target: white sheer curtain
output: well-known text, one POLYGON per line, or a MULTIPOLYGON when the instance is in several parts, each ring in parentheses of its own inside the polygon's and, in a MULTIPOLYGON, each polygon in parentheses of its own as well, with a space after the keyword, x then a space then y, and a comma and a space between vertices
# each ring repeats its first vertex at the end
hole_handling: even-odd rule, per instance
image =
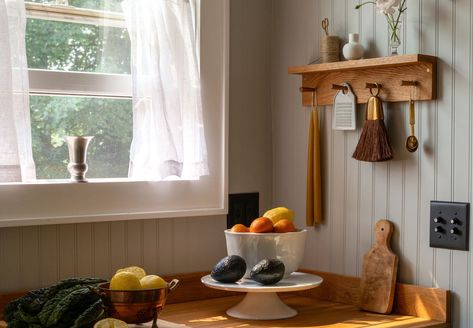
POLYGON ((35 167, 32 154, 30 115, 29 109, 28 76, 25 41, 26 18, 24 0, 0 0, 0 182, 14 182, 35 180, 35 167))
POLYGON ((133 107, 133 139, 131 147, 129 177, 141 179, 164 179, 170 176, 176 176, 184 178, 194 178, 208 174, 207 155, 202 116, 201 86, 196 37, 196 0, 126 0, 122 3, 131 40, 132 51, 133 107))

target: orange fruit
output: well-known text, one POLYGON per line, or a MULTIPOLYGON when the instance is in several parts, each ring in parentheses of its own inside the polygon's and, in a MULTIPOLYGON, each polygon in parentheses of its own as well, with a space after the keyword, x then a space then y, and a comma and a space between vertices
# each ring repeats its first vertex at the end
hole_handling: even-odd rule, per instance
POLYGON ((261 217, 254 220, 253 221, 250 226, 250 232, 259 233, 263 233, 272 232, 273 230, 273 225, 272 221, 268 218, 264 217, 261 217))
POLYGON ((231 228, 231 232, 249 232, 250 230, 245 225, 241 224, 237 224, 235 225, 231 228))
POLYGON ((285 219, 281 219, 283 220, 279 220, 275 225, 274 223, 274 231, 278 233, 281 233, 292 232, 296 231, 294 224, 291 220, 285 219))

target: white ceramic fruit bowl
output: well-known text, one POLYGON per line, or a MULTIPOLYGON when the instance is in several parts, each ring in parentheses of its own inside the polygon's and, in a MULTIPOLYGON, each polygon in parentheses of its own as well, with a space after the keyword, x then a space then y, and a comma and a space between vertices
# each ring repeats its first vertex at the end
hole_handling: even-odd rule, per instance
POLYGON ((247 269, 244 277, 248 278, 252 267, 265 258, 281 260, 285 266, 285 278, 289 277, 290 274, 298 269, 304 254, 307 230, 299 230, 294 232, 280 233, 249 233, 233 232, 228 229, 225 232, 227 251, 228 255, 238 255, 245 259, 247 265, 247 269))

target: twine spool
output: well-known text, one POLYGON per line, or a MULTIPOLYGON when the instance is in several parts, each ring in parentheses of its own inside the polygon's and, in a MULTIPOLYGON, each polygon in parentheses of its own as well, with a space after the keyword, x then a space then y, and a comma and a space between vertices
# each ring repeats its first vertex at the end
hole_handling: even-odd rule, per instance
POLYGON ((320 46, 320 51, 321 59, 322 63, 335 62, 336 62, 340 60, 340 47, 339 38, 336 36, 324 36, 321 41, 320 46))

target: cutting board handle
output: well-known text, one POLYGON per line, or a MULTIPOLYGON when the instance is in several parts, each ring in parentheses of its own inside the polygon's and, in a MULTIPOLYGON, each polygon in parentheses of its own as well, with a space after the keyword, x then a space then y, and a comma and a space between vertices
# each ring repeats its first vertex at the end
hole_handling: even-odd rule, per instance
POLYGON ((385 219, 378 221, 375 228, 376 240, 376 241, 377 246, 383 246, 389 248, 387 249, 391 249, 390 244, 391 237, 393 233, 394 229, 393 223, 385 219))

